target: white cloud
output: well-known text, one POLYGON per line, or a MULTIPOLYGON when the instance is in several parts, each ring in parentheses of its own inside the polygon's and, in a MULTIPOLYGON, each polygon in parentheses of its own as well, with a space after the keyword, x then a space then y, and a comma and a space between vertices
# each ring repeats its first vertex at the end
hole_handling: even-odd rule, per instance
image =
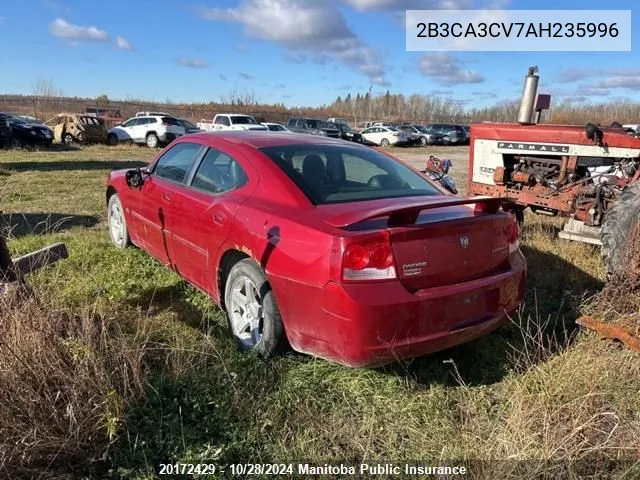
POLYGON ((282 45, 290 50, 290 54, 300 63, 307 59, 330 58, 353 68, 369 78, 372 84, 385 85, 385 68, 377 53, 349 28, 344 17, 337 4, 332 2, 312 0, 240 0, 238 7, 225 9, 217 8, 203 8, 200 12, 200 17, 207 20, 236 22, 243 26, 246 35, 252 37, 282 45))
POLYGON ((355 9, 361 11, 387 11, 412 10, 445 9, 449 9, 453 10, 462 9, 467 9, 471 7, 473 3, 471 0, 345 0, 346 3, 355 9))
POLYGON ((77 41, 106 41, 110 38, 107 32, 99 29, 95 26, 85 27, 72 24, 60 18, 56 18, 49 26, 49 32, 54 36, 68 40, 77 41))
POLYGON ((640 78, 636 77, 621 75, 616 75, 605 78, 596 83, 595 87, 604 89, 613 88, 622 88, 630 90, 636 90, 640 91, 640 78))
POLYGON ((479 73, 473 70, 465 69, 461 68, 461 62, 450 54, 446 52, 429 52, 422 55, 419 60, 418 65, 418 70, 425 76, 432 78, 439 83, 443 85, 472 84, 485 82, 484 77, 479 73))
POLYGON ((191 68, 199 69, 208 67, 208 63, 206 60, 195 58, 190 58, 182 57, 178 59, 178 64, 186 67, 191 68))
POLYGON ((125 38, 121 36, 117 36, 115 40, 117 48, 130 51, 134 49, 132 45, 125 38))

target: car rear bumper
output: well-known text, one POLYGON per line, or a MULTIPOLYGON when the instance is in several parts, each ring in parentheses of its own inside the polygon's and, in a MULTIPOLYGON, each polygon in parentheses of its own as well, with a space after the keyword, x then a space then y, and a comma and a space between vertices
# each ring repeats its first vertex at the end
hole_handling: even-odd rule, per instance
POLYGON ((512 268, 503 273, 457 284, 427 289, 413 293, 406 290, 399 281, 344 285, 330 282, 316 295, 309 291, 303 297, 301 291, 295 293, 296 298, 305 298, 305 302, 298 302, 283 316, 289 341, 295 350, 354 367, 377 366, 442 350, 476 339, 499 327, 519 306, 523 298, 526 275, 526 262, 520 252, 512 256, 512 268))

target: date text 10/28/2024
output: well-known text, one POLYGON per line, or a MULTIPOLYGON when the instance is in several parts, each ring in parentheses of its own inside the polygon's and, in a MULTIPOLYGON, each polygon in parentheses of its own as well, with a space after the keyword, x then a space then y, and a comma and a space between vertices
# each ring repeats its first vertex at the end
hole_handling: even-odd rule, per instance
POLYGON ((306 475, 412 475, 422 476, 427 475, 465 475, 469 472, 465 466, 420 465, 406 464, 399 465, 391 463, 377 464, 364 463, 357 465, 335 464, 328 464, 318 465, 306 463, 299 463, 261 464, 257 463, 235 464, 223 466, 207 463, 198 464, 184 463, 168 463, 158 465, 157 474, 161 476, 165 475, 170 476, 180 475, 185 476, 212 476, 218 474, 242 477, 251 476, 306 475))

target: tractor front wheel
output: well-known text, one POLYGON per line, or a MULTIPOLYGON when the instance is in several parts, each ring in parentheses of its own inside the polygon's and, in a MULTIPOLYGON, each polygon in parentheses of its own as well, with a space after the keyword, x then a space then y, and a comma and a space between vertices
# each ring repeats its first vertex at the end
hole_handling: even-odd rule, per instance
POLYGON ((607 211, 601 232, 602 254, 609 278, 615 277, 619 278, 631 275, 635 278, 640 272, 640 188, 640 184, 636 184, 626 187, 614 202, 611 208, 607 211))

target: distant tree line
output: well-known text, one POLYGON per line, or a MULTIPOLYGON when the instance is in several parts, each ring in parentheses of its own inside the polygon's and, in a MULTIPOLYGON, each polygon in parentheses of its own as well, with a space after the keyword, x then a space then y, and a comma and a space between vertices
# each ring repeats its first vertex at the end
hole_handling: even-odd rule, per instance
MULTIPOLYGON (((44 120, 64 111, 82 113, 87 105, 107 106, 120 109, 123 116, 127 117, 140 110, 162 110, 174 115, 195 121, 210 119, 217 113, 230 110, 254 115, 262 120, 267 120, 284 122, 291 115, 305 115, 323 117, 344 117, 353 125, 363 121, 380 120, 421 123, 446 122, 467 124, 480 121, 513 122, 516 118, 519 105, 517 101, 503 102, 484 108, 465 109, 463 103, 447 97, 415 94, 411 95, 393 94, 388 90, 382 95, 372 95, 371 91, 338 97, 330 104, 317 107, 288 107, 281 103, 260 103, 252 91, 233 91, 216 101, 198 103, 152 102, 128 97, 123 100, 113 101, 105 94, 95 98, 67 97, 49 80, 39 80, 34 83, 31 95, 0 95, 0 110, 32 115, 44 120)), ((589 121, 607 125, 615 121, 623 123, 640 123, 640 103, 624 100, 615 100, 597 104, 570 102, 554 103, 553 98, 551 109, 543 114, 543 121, 549 123, 561 123, 582 124, 589 121)))

